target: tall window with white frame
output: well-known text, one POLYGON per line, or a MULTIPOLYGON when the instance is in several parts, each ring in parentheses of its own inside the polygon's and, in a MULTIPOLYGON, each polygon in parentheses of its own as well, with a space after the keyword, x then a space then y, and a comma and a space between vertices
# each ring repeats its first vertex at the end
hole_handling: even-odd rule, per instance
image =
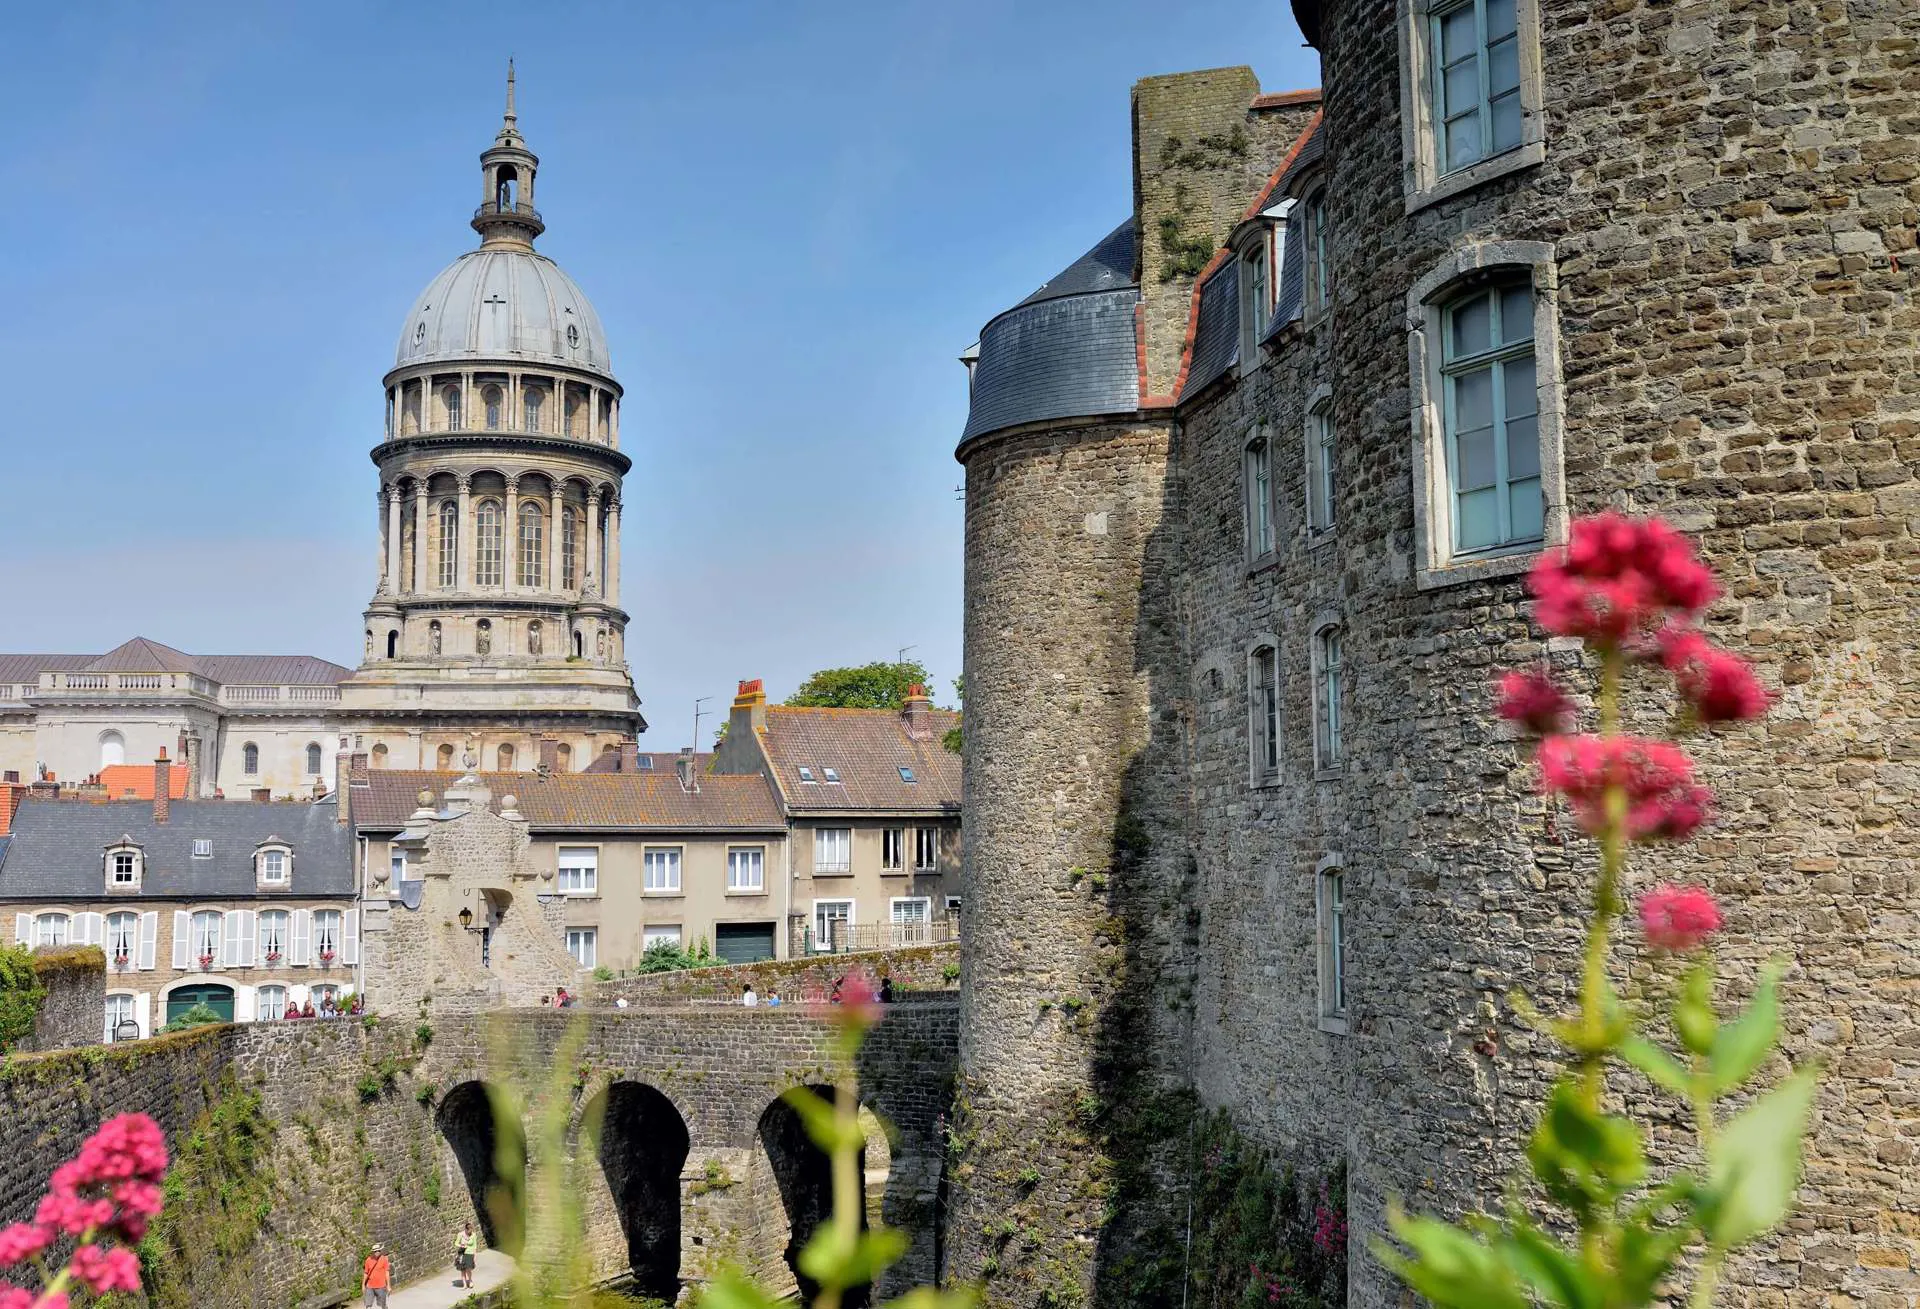
POLYGON ((597 861, 598 849, 594 847, 563 847, 557 851, 557 892, 568 895, 597 895, 597 861))
POLYGON ((1436 154, 1442 175, 1519 147, 1522 136, 1522 106, 1517 0, 1465 0, 1436 7, 1431 13, 1429 43, 1433 54, 1434 122, 1438 136, 1436 154))
POLYGON ((581 968, 593 968, 597 966, 597 928, 567 928, 566 933, 567 950, 581 968))
POLYGON ((882 830, 881 855, 882 871, 904 871, 905 828, 887 828, 882 830))
POLYGON ((1303 241, 1305 257, 1303 294, 1306 313, 1311 317, 1323 312, 1330 302, 1332 289, 1327 209, 1327 195, 1325 187, 1317 187, 1307 197, 1303 206, 1303 241))
POLYGON ((134 960, 137 943, 138 915, 132 912, 115 912, 107 915, 105 920, 106 942, 106 953, 110 964, 117 968, 126 968, 131 966, 134 960))
POLYGON ((217 911, 203 910, 192 913, 190 921, 190 957, 204 967, 216 967, 222 964, 222 940, 223 914, 217 911))
POLYGON ((1448 303, 1441 312, 1444 425, 1454 554, 1459 555, 1506 550, 1540 543, 1545 533, 1533 329, 1534 301, 1530 282, 1520 281, 1478 289, 1448 303))
POLYGON ((1262 645, 1253 651, 1249 664, 1249 720, 1252 769, 1256 785, 1268 785, 1278 780, 1280 773, 1280 742, 1278 664, 1277 652, 1272 645, 1262 645))
POLYGON ((1239 277, 1240 305, 1240 367, 1243 372, 1257 366, 1260 334, 1271 311, 1267 231, 1261 228, 1240 255, 1239 277))
POLYGON ((341 945, 342 913, 337 910, 316 910, 312 918, 312 945, 313 957, 322 967, 331 965, 338 957, 341 945))
POLYGON ((815 873, 845 873, 851 871, 851 830, 846 828, 821 828, 815 830, 815 873))
POLYGON ((283 910, 266 910, 260 912, 256 923, 258 956, 263 967, 278 967, 285 957, 290 939, 290 914, 283 910))
POLYGON ((503 536, 502 509, 497 501, 489 499, 480 502, 475 511, 474 583, 479 586, 496 587, 502 585, 503 569, 503 536))
POLYGON ((523 389, 524 432, 538 432, 542 430, 542 412, 545 395, 543 390, 531 387, 523 389))
POLYGON ((1323 400, 1308 413, 1306 443, 1308 490, 1307 501, 1309 525, 1313 531, 1324 533, 1334 527, 1336 507, 1335 478, 1336 456, 1335 431, 1331 400, 1323 400))
POLYGON ((543 559, 544 555, 544 517, 539 505, 530 502, 520 505, 518 578, 520 587, 535 588, 544 585, 543 559))
POLYGON ((286 987, 278 985, 265 985, 258 988, 257 997, 256 1021, 270 1022, 284 1019, 287 1000, 286 987))
POLYGON ((1341 768, 1344 756, 1342 732, 1343 633, 1338 625, 1328 625, 1319 631, 1315 639, 1314 673, 1316 686, 1315 699, 1315 727, 1316 765, 1321 771, 1341 768))
POLYGON ((443 390, 443 402, 446 416, 447 430, 458 431, 462 426, 462 392, 458 386, 449 386, 443 390))
POLYGON ((727 856, 727 891, 734 893, 757 894, 765 891, 764 860, 764 848, 756 846, 750 847, 730 847, 727 856))
POLYGON ((1263 433, 1255 436, 1245 447, 1243 487, 1248 557, 1253 560, 1263 559, 1275 551, 1275 536, 1273 512, 1271 444, 1263 433))
POLYGON ((33 919, 33 942, 37 947, 62 946, 68 943, 71 924, 70 916, 62 913, 42 913, 33 919))
POLYGON ((458 511, 457 501, 446 500, 441 503, 438 513, 437 556, 437 584, 442 589, 452 589, 457 583, 458 511))
POLYGON ((935 870, 938 863, 939 830, 935 827, 922 826, 915 829, 915 850, 914 867, 916 871, 927 872, 935 870))
POLYGON ((137 1023, 137 999, 132 993, 115 993, 105 996, 105 1040, 112 1041, 119 1038, 117 1029, 124 1023, 137 1023))
POLYGON ((1344 962, 1344 877, 1342 868, 1333 865, 1321 868, 1316 878, 1319 996, 1320 1017, 1323 1023, 1344 1024, 1347 1011, 1347 995, 1344 962))
POLYGON ((652 894, 679 894, 681 890, 681 849, 675 848, 653 848, 645 850, 643 856, 643 891, 652 894))
POLYGON ((503 393, 499 386, 489 386, 483 389, 482 395, 485 412, 485 426, 487 430, 498 430, 502 427, 503 393))

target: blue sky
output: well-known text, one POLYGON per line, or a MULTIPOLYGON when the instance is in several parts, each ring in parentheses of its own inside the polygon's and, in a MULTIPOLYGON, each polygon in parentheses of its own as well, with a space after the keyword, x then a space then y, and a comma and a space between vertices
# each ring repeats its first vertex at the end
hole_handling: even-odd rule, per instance
POLYGON ((1129 210, 1128 86, 1145 74, 1250 62, 1268 91, 1314 85, 1319 74, 1282 1, 750 4, 42 4, 8 13, 10 195, 0 214, 10 258, 0 267, 0 349, 13 379, 0 446, 7 565, 0 577, 0 650, 100 651, 136 633, 201 653, 305 652, 352 664, 373 576, 379 389, 408 306, 435 272, 476 241, 465 220, 480 197, 477 156, 497 130, 506 56, 518 59, 521 128, 540 159, 541 250, 565 266, 599 308, 626 393, 623 582, 632 666, 657 749, 689 740, 694 696, 723 711, 736 678, 762 676, 779 697, 815 667, 865 662, 914 644, 947 699, 960 661, 962 515, 952 452, 966 411, 960 353, 983 323, 1089 247, 1129 210))

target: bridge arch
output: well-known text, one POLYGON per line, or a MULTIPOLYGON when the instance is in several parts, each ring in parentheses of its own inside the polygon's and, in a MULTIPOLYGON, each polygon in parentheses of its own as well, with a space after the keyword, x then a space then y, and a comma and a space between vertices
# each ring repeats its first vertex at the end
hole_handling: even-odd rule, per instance
POLYGON ((585 1122, 598 1124, 597 1154, 624 1235, 634 1290, 641 1295, 673 1304, 680 1291, 683 1194, 681 1180, 692 1140, 684 1117, 669 1097, 648 1083, 615 1080, 587 1106, 582 1116, 585 1122))
MULTIPOLYGON (((799 1255, 817 1228, 830 1217, 832 1209, 831 1159, 807 1134, 798 1112, 784 1099, 775 1098, 760 1115, 757 1131, 765 1164, 770 1168, 784 1211, 786 1235, 782 1256, 804 1301, 812 1301, 819 1287, 799 1269, 799 1255)), ((850 1288, 840 1302, 848 1309, 862 1309, 870 1303, 870 1287, 850 1288)), ((833 1086, 813 1085, 804 1088, 830 1102, 835 1095, 833 1086)), ((864 1147, 858 1165, 864 1180, 868 1149, 864 1147)), ((864 1194, 861 1217, 863 1228, 869 1225, 864 1194)))
POLYGON ((436 1124, 459 1164, 485 1245, 516 1257, 523 1246, 527 1155, 523 1124, 509 1097, 489 1083, 473 1079, 454 1086, 442 1098, 436 1114, 436 1124))

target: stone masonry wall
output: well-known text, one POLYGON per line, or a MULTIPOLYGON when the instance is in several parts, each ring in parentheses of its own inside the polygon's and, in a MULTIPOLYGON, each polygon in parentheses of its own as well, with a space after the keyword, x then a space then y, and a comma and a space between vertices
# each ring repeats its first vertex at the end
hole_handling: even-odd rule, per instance
POLYGON ((586 992, 589 1002, 608 1004, 622 998, 641 1004, 677 1000, 739 1002, 743 985, 751 983, 761 999, 776 991, 785 999, 828 995, 834 983, 855 969, 867 969, 875 978, 891 977, 898 988, 916 991, 947 991, 955 988, 957 979, 947 974, 959 967, 959 946, 948 944, 646 974, 594 983, 586 992))
POLYGON ((40 1006, 31 1040, 23 1044, 26 1049, 47 1050, 99 1042, 103 1034, 105 995, 105 955, 98 947, 89 946, 35 951, 34 971, 46 994, 40 1006))

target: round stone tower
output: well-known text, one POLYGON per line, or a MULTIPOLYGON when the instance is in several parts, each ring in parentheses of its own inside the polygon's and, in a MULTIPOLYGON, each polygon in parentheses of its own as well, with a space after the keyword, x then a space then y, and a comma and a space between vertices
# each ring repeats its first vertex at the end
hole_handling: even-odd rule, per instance
POLYGON ((625 613, 619 605, 619 535, 622 479, 632 463, 619 449, 620 384, 614 378, 600 318, 573 279, 533 247, 546 226, 533 201, 538 161, 518 131, 511 67, 504 120, 492 146, 481 155, 483 197, 470 222, 482 241, 431 280, 408 314, 385 386, 386 433, 371 455, 379 471, 379 572, 365 620, 363 663, 343 688, 342 712, 374 729, 365 745, 394 766, 448 767, 476 746, 485 768, 527 768, 540 761, 545 734, 561 768, 584 766, 607 743, 645 729, 624 658, 625 613))

